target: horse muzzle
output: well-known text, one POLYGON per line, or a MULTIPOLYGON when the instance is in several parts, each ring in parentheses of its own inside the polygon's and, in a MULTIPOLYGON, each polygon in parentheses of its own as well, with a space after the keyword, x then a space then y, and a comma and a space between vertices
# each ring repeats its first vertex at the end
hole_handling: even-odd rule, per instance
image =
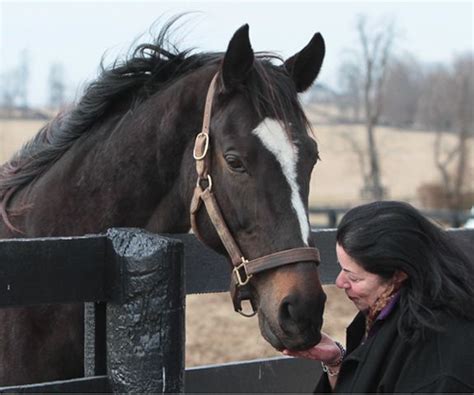
POLYGON ((284 342, 286 348, 294 351, 303 350, 311 347, 320 342, 321 338, 321 330, 323 322, 323 315, 326 298, 325 292, 321 292, 318 297, 308 301, 298 297, 297 293, 290 295, 284 298, 279 307, 278 314, 278 321, 281 331, 284 335, 284 342))
POLYGON ((258 308, 258 314, 260 329, 263 337, 277 350, 286 349, 295 351, 307 349, 320 342, 326 296, 319 282, 319 276, 313 264, 307 262, 294 265, 290 265, 285 268, 271 272, 256 279, 255 286, 256 303, 258 308))
MULTIPOLYGON (((300 303, 290 296, 286 298, 279 306, 276 320, 270 318, 263 313, 263 309, 259 309, 259 323, 262 336, 276 349, 280 351, 286 349, 294 351, 306 350, 317 344, 321 341, 321 329, 323 321, 322 316, 323 310, 314 311, 314 314, 309 315, 307 314, 315 308, 311 306, 306 306, 302 303, 300 303)), ((325 294, 321 294, 324 300, 316 301, 319 307, 324 306, 325 294)))

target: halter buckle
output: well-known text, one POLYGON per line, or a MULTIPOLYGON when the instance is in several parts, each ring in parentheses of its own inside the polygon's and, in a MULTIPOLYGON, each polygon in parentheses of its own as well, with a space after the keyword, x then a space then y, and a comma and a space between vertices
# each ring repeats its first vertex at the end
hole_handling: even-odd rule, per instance
POLYGON ((252 274, 248 274, 246 265, 249 261, 243 257, 241 257, 242 261, 242 263, 238 266, 234 267, 233 272, 235 276, 236 280, 236 284, 241 287, 241 286, 245 286, 249 282, 253 275, 252 274))
POLYGON ((209 134, 208 134, 204 132, 200 132, 196 137, 193 153, 193 156, 195 160, 201 160, 205 158, 207 154, 209 147, 209 134))

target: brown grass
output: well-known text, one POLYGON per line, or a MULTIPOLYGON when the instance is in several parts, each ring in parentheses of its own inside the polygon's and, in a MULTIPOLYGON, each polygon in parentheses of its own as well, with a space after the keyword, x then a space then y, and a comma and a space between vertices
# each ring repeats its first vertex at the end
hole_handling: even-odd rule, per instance
MULTIPOLYGON (((360 125, 330 125, 318 123, 318 117, 313 115, 314 128, 318 143, 322 160, 316 165, 311 182, 310 205, 352 206, 361 202, 359 193, 362 187, 362 178, 358 158, 353 147, 352 140, 363 147, 366 138, 364 127, 360 125)), ((435 167, 433 148, 436 133, 425 131, 410 131, 379 126, 376 130, 376 140, 379 147, 382 175, 382 184, 388 188, 389 198, 397 200, 405 200, 420 207, 416 190, 423 184, 440 182, 439 171, 435 167)), ((468 142, 468 174, 466 179, 474 180, 474 138, 468 142)), ((443 136, 443 151, 448 152, 457 141, 454 135, 443 136)))
MULTIPOLYGON (((315 134, 319 145, 321 160, 314 169, 311 184, 310 205, 342 205, 347 206, 356 204, 361 202, 359 192, 362 186, 362 178, 357 156, 351 144, 346 136, 350 135, 359 145, 363 145, 365 137, 363 126, 357 125, 329 125, 320 123, 321 119, 310 113, 310 118, 314 123, 315 134)), ((434 133, 419 131, 408 131, 380 126, 377 130, 376 138, 380 148, 380 154, 383 177, 383 184, 388 188, 389 198, 408 201, 418 205, 417 189, 421 184, 439 182, 439 174, 434 164, 433 153, 434 133)), ((0 120, 0 164, 7 160, 24 142, 35 134, 45 122, 39 121, 0 120)), ((470 140, 468 148, 471 155, 468 161, 469 166, 468 179, 474 179, 474 161, 472 157, 474 150, 474 141, 470 140)), ((456 141, 454 136, 447 136, 444 140, 444 146, 447 151, 456 141)))
POLYGON ((28 140, 36 134, 45 123, 44 121, 28 120, 0 120, 0 165, 6 161, 28 140))
MULTIPOLYGON (((186 366, 196 366, 206 364, 218 363, 276 356, 283 355, 275 350, 261 337, 256 317, 250 318, 245 318, 234 312, 230 296, 226 294, 188 295, 186 301, 186 366)), ((333 286, 324 286, 328 298, 325 310, 323 330, 341 343, 345 344, 345 329, 356 312, 355 307, 345 296, 342 291, 333 286)))

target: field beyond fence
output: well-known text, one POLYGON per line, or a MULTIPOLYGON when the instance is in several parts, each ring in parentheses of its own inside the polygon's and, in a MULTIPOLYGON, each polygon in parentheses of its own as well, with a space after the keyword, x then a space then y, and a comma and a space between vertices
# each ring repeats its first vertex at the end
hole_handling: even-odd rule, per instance
MULTIPOLYGON (((309 202, 311 206, 352 206, 361 202, 360 191, 363 185, 358 158, 350 141, 346 136, 351 135, 351 140, 360 145, 364 143, 365 133, 362 125, 341 125, 325 123, 327 120, 313 111, 309 111, 308 115, 313 127, 318 144, 321 159, 313 170, 309 202)), ((388 191, 388 199, 405 200, 420 208, 418 188, 425 184, 439 183, 439 174, 435 166, 433 148, 435 132, 404 130, 393 128, 379 127, 376 136, 380 149, 382 180, 388 191)), ((35 134, 44 125, 46 121, 30 120, 0 120, 0 163, 7 161, 20 146, 35 134)), ((446 149, 456 144, 455 136, 445 136, 444 145, 446 149)), ((470 160, 467 179, 474 180, 474 160, 470 160)), ((474 154, 474 141, 469 141, 469 152, 474 154)))

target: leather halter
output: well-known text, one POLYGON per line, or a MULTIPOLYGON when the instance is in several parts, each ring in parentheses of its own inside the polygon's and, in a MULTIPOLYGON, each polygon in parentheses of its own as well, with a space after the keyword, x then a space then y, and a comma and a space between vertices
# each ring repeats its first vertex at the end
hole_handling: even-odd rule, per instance
POLYGON ((206 98, 202 129, 196 137, 193 154, 195 160, 198 177, 191 203, 190 211, 191 215, 191 224, 194 234, 202 241, 197 224, 196 216, 203 202, 207 210, 210 219, 227 251, 233 266, 232 274, 235 280, 231 285, 231 294, 235 310, 241 314, 248 317, 255 315, 257 310, 252 300, 248 284, 253 275, 271 269, 294 263, 311 261, 319 265, 320 259, 319 251, 315 248, 309 247, 294 248, 263 256, 250 261, 245 258, 226 224, 218 203, 212 191, 213 186, 210 171, 210 140, 209 131, 213 99, 218 73, 216 73, 209 86, 206 98), (243 312, 241 304, 243 300, 249 300, 253 311, 250 315, 243 312))

